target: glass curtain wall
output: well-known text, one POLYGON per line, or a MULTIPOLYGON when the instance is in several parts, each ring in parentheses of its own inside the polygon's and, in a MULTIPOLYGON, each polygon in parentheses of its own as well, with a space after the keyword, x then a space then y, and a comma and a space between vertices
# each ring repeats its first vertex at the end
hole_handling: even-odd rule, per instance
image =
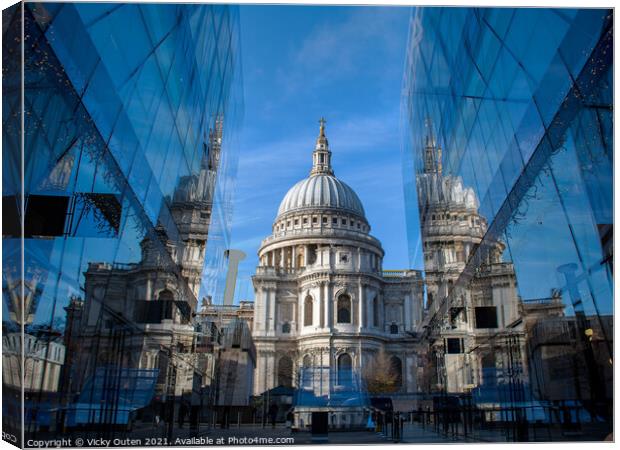
POLYGON ((444 338, 429 348, 434 364, 428 375, 427 390, 470 397, 483 420, 501 423, 506 440, 566 440, 570 430, 577 431, 591 439, 602 439, 611 431, 613 315, 613 11, 604 9, 416 8, 412 15, 402 103, 404 132, 403 169, 411 261, 424 259, 427 279, 427 337, 444 338), (467 228, 467 240, 455 227, 467 228), (536 422, 545 424, 544 431, 531 425, 536 422), (466 338, 462 346, 449 339, 466 338))
MULTIPOLYGON (((221 297, 226 266, 223 252, 229 241, 231 200, 237 160, 234 137, 243 109, 239 87, 238 10, 218 5, 71 3, 25 3, 3 12, 4 133, 3 138, 3 236, 3 391, 17 401, 22 387, 25 398, 24 428, 27 436, 58 436, 84 426, 101 433, 126 432, 139 420, 152 422, 154 415, 174 414, 191 393, 193 384, 209 382, 191 351, 195 339, 193 317, 202 296, 221 297), (24 25, 24 129, 23 166, 18 125, 21 109, 19 87, 22 13, 24 25)), ((22 417, 17 408, 13 416, 17 426, 22 417)))

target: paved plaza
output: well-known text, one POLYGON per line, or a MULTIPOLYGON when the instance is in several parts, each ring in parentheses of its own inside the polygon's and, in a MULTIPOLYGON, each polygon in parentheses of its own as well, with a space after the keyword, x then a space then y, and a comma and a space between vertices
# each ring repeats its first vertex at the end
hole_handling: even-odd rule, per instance
MULTIPOLYGON (((146 423, 137 423, 131 432, 110 432, 102 434, 87 433, 76 431, 66 432, 63 437, 72 439, 72 446, 82 446, 76 444, 80 437, 87 447, 94 447, 85 443, 88 438, 98 438, 115 442, 115 446, 181 446, 202 447, 213 445, 312 445, 321 443, 350 445, 423 444, 503 443, 513 442, 512 430, 500 429, 474 428, 473 434, 470 429, 466 436, 462 428, 449 428, 447 432, 431 423, 424 425, 418 422, 408 422, 403 424, 402 437, 396 440, 392 438, 392 430, 387 428, 384 433, 360 430, 354 431, 329 431, 327 441, 314 441, 310 432, 293 432, 281 423, 274 427, 251 424, 232 425, 228 428, 210 427, 203 423, 197 433, 186 425, 180 430, 176 423, 172 431, 173 438, 168 440, 168 430, 162 422, 158 428, 146 423)), ((607 428, 603 423, 585 425, 579 430, 568 430, 557 427, 540 427, 536 429, 529 428, 525 440, 531 442, 571 442, 608 441, 614 438, 606 432, 607 428)), ((55 438, 52 434, 43 432, 36 435, 38 439, 46 440, 55 438)))

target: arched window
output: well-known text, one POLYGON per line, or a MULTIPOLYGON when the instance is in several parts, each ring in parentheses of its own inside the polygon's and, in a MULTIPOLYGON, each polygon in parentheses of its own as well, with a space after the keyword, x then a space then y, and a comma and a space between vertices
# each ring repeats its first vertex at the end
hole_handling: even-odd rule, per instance
POLYGON ((167 289, 163 289, 165 290, 160 291, 158 296, 158 300, 163 301, 173 301, 174 299, 174 297, 173 293, 169 290, 167 289))
POLYGON ((284 356, 280 358, 278 365, 277 380, 278 378, 278 386, 292 387, 293 371, 293 362, 291 358, 287 356, 284 356))
POLYGON ((402 385, 402 363, 400 359, 393 355, 390 359, 390 378, 395 381, 395 384, 399 389, 402 385))
MULTIPOLYGON (((315 245, 310 245, 307 247, 308 255, 308 264, 311 265, 315 263, 317 258, 317 246, 315 245)), ((304 224, 307 223, 307 218, 304 218, 304 224)))
POLYGON ((286 333, 286 334, 290 333, 291 329, 290 323, 287 322, 282 325, 282 333, 286 333))
POLYGON ((338 375, 338 384, 343 385, 350 385, 352 381, 352 360, 349 354, 345 353, 338 357, 337 361, 338 375))
POLYGON ((305 297, 304 306, 304 326, 308 326, 312 325, 313 321, 313 301, 312 297, 309 295, 305 297))
POLYGON ((351 298, 348 294, 343 294, 338 297, 337 308, 337 323, 351 323, 351 298))
POLYGON ((397 325, 394 323, 392 323, 390 327, 390 334, 398 334, 398 325, 397 325))
POLYGON ((302 378, 302 383, 304 387, 311 387, 312 385, 313 372, 312 363, 312 357, 309 355, 305 355, 303 359, 302 378))

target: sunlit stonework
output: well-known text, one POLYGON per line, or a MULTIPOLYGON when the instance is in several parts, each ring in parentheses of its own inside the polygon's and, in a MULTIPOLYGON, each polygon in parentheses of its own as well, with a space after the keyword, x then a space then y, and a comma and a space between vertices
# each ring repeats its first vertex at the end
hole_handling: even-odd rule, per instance
MULTIPOLYGON (((256 293, 253 337, 257 351, 257 367, 253 391, 257 395, 277 386, 293 386, 329 400, 348 380, 359 393, 361 383, 369 383, 366 374, 383 370, 394 373, 393 392, 403 394, 416 392, 417 366, 412 334, 422 320, 423 302, 423 281, 420 271, 383 271, 382 264, 384 253, 380 241, 372 236, 362 203, 353 189, 336 177, 331 164, 331 153, 325 133, 325 121, 321 120, 320 131, 312 157, 313 163, 310 176, 294 185, 281 202, 271 235, 262 241, 259 251, 259 265, 253 280, 256 293), (318 369, 313 376, 302 375, 305 369, 318 369)), ((332 426, 363 424, 366 419, 361 408, 338 411, 332 403, 332 426)), ((297 420, 304 421, 304 406, 298 404, 295 410, 297 420)))

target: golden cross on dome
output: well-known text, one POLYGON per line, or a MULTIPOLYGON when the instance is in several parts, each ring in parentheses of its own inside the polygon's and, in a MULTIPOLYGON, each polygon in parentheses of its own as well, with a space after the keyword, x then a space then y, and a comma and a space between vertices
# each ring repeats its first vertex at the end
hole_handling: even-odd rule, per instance
POLYGON ((325 117, 321 117, 319 121, 320 127, 320 134, 322 135, 324 134, 324 130, 326 121, 324 118, 325 117))

